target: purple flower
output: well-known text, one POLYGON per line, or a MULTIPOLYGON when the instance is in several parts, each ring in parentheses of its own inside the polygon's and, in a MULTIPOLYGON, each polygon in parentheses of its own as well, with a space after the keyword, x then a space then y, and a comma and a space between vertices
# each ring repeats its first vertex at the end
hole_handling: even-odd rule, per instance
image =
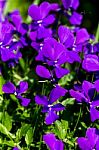
POLYGON ((59 39, 62 44, 63 44, 67 49, 66 53, 67 51, 68 61, 70 63, 74 63, 72 62, 76 61, 80 62, 81 60, 79 54, 79 52, 83 51, 82 50, 82 48, 87 41, 88 41, 90 37, 86 29, 84 28, 78 29, 76 32, 76 36, 74 36, 74 31, 70 29, 67 27, 63 26, 59 26, 58 31, 59 39))
POLYGON ((14 25, 14 29, 20 33, 22 35, 26 34, 28 30, 28 26, 27 25, 23 23, 22 16, 21 18, 20 14, 18 10, 16 10, 10 13, 9 14, 8 16, 10 20, 14 25))
POLYGON ((40 39, 45 38, 51 36, 52 32, 51 29, 47 28, 50 27, 48 26, 54 23, 55 19, 54 15, 53 14, 49 14, 51 10, 52 10, 56 9, 55 10, 59 7, 58 6, 57 4, 51 4, 47 2, 44 2, 39 5, 41 6, 39 6, 32 4, 29 8, 28 13, 30 17, 31 15, 32 20, 33 18, 33 23, 31 24, 30 29, 31 30, 37 31, 37 38, 40 39))
POLYGON ((19 150, 19 148, 18 147, 14 147, 13 150, 19 150))
POLYGON ((64 96, 67 91, 68 90, 66 90, 63 88, 57 85, 56 86, 56 87, 52 89, 51 93, 50 94, 48 99, 46 96, 36 95, 35 100, 36 103, 43 106, 42 112, 44 113, 48 113, 47 114, 45 118, 45 121, 47 125, 49 125, 56 121, 59 117, 55 112, 57 112, 65 109, 65 108, 62 104, 58 103, 53 105, 53 103, 57 101, 57 99, 58 99, 62 96, 64 96))
POLYGON ((61 67, 61 65, 68 61, 68 55, 66 54, 66 50, 64 46, 63 45, 63 44, 57 42, 55 39, 51 38, 47 38, 44 42, 44 45, 42 49, 41 54, 43 55, 44 59, 44 60, 49 66, 53 66, 53 72, 55 72, 56 77, 59 78, 60 78, 69 73, 69 70, 66 69, 61 67))
POLYGON ((25 35, 27 34, 28 30, 28 25, 24 23, 23 22, 22 18, 18 10, 16 10, 14 11, 10 13, 9 13, 8 17, 10 21, 13 26, 14 30, 13 28, 13 34, 15 34, 17 38, 13 38, 13 42, 15 39, 15 42, 20 44, 20 47, 27 46, 28 44, 26 40, 26 36, 25 35))
POLYGON ((79 0, 62 0, 63 5, 65 9, 67 9, 72 8, 76 10, 78 8, 79 4, 79 0))
POLYGON ((81 150, 93 150, 94 149, 99 150, 99 130, 98 130, 95 128, 88 128, 86 132, 86 137, 79 137, 77 140, 77 142, 81 150))
POLYGON ((82 64, 82 68, 89 72, 99 71, 99 59, 97 55, 89 54, 87 56, 86 54, 82 64))
POLYGON ((4 62, 8 61, 12 62, 10 61, 17 63, 18 61, 22 56, 21 52, 19 50, 20 44, 14 41, 13 36, 13 34, 14 28, 12 24, 8 22, 8 20, 3 21, 5 22, 0 22, 0 52, 1 60, 4 62))
POLYGON ((21 81, 19 85, 19 87, 15 87, 13 83, 9 82, 7 82, 7 83, 3 85, 2 89, 4 93, 11 94, 15 94, 16 98, 20 99, 21 101, 21 105, 24 106, 28 106, 29 102, 30 104, 30 99, 25 98, 22 96, 20 95, 27 91, 28 87, 28 83, 24 81, 21 81))
POLYGON ((86 29, 85 28, 81 28, 81 29, 77 31, 76 36, 76 40, 75 44, 78 45, 84 43, 90 39, 90 37, 86 29))
POLYGON ((4 8, 6 1, 7 0, 0 0, 0 10, 1 12, 2 8, 4 8))
POLYGON ((6 1, 7 0, 0 0, 0 22, 4 20, 3 12, 6 1))
POLYGON ((99 99, 96 98, 96 96, 93 100, 95 90, 98 91, 99 85, 97 85, 98 81, 95 82, 95 84, 93 84, 87 81, 83 81, 82 88, 78 88, 78 90, 76 91, 72 89, 70 91, 70 95, 74 98, 79 102, 81 102, 79 103, 85 102, 90 105, 90 111, 91 121, 93 122, 98 119, 99 119, 99 110, 98 112, 97 107, 99 107, 99 99))
POLYGON ((62 141, 57 139, 56 138, 54 134, 52 133, 48 133, 44 135, 43 136, 43 140, 46 144, 50 150, 63 150, 64 149, 64 145, 62 141))
POLYGON ((62 44, 68 49, 66 51, 67 55, 68 56, 66 56, 69 63, 74 63, 72 62, 76 61, 80 62, 81 60, 80 61, 80 57, 78 53, 79 52, 74 51, 75 45, 74 40, 75 38, 73 32, 67 27, 63 26, 59 26, 58 31, 59 39, 62 44))
POLYGON ((91 44, 92 43, 87 43, 85 47, 84 48, 84 54, 97 54, 99 51, 99 43, 91 44))
POLYGON ((72 25, 80 25, 82 21, 83 16, 75 11, 78 7, 79 5, 79 0, 62 0, 63 5, 66 10, 66 13, 64 10, 65 15, 68 17, 69 21, 72 25), (71 13, 72 14, 69 13, 70 11, 71 13))
POLYGON ((80 25, 82 21, 83 17, 82 15, 74 11, 70 17, 69 18, 70 23, 73 25, 80 25))

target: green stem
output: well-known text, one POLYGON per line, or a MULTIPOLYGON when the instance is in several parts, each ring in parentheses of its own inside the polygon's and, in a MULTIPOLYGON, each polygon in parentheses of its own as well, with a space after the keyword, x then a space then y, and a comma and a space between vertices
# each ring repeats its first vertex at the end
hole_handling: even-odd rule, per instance
POLYGON ((73 134, 73 136, 75 132, 80 119, 82 111, 81 112, 81 108, 80 106, 80 111, 78 116, 77 121, 74 128, 73 134))

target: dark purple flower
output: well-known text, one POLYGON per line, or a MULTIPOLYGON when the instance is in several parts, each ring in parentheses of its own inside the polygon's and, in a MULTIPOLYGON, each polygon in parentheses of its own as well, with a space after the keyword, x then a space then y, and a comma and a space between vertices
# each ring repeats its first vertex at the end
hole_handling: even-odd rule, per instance
POLYGON ((14 37, 13 39, 13 34, 14 28, 12 24, 8 22, 8 20, 3 21, 5 22, 0 22, 0 55, 1 59, 3 62, 10 61, 17 63, 18 61, 22 56, 21 52, 19 51, 20 45, 20 43, 15 41, 14 37))
POLYGON ((49 14, 51 10, 55 10, 58 9, 58 5, 56 4, 51 4, 47 2, 44 2, 39 5, 41 6, 39 6, 32 4, 29 8, 28 13, 30 17, 31 15, 32 20, 33 18, 33 23, 31 24, 30 29, 32 31, 34 30, 35 31, 36 29, 37 33, 37 38, 40 39, 45 38, 51 36, 52 32, 51 29, 47 28, 49 27, 49 25, 53 24, 53 23, 55 20, 55 18, 53 14, 49 14))
POLYGON ((82 64, 82 68, 89 72, 99 71, 99 59, 97 55, 89 54, 87 56, 86 54, 82 64))
POLYGON ((59 25, 58 31, 59 39, 61 43, 65 45, 66 48, 72 48, 74 43, 74 38, 75 38, 73 33, 71 29, 68 27, 61 25, 60 27, 59 25))
POLYGON ((44 135, 43 136, 43 140, 46 144, 50 150, 63 150, 64 149, 64 145, 62 141, 57 139, 56 138, 54 134, 52 133, 48 133, 44 135))
POLYGON ((21 100, 21 105, 24 106, 28 106, 29 102, 30 104, 30 99, 25 98, 20 95, 27 91, 28 87, 28 83, 24 81, 21 81, 18 87, 15 87, 13 83, 9 82, 7 82, 7 83, 3 85, 2 89, 4 93, 13 94, 15 94, 16 97, 21 100))
POLYGON ((70 63, 74 63, 72 62, 76 61, 80 62, 81 60, 78 52, 82 51, 82 48, 85 43, 89 40, 89 35, 86 29, 84 28, 82 28, 76 31, 76 35, 75 37, 73 32, 75 32, 67 27, 63 26, 59 26, 58 31, 59 39, 60 41, 67 49, 68 62, 70 63))
POLYGON ((99 51, 99 43, 91 44, 92 43, 87 43, 85 47, 84 48, 84 54, 97 54, 99 51))
POLYGON ((10 13, 9 14, 8 16, 10 20, 13 24, 14 25, 14 29, 22 35, 26 34, 28 30, 28 26, 24 23, 23 22, 22 18, 18 10, 16 10, 10 13))
POLYGON ((77 142, 81 150, 91 150, 95 149, 98 150, 99 148, 99 130, 98 130, 95 128, 88 128, 86 132, 86 137, 79 137, 77 140, 77 142))
POLYGON ((13 150, 19 150, 19 148, 18 147, 14 147, 13 150))
POLYGON ((76 33, 76 39, 75 44, 78 45, 84 43, 90 39, 90 37, 86 29, 84 28, 79 29, 76 33))
POLYGON ((82 15, 74 11, 73 13, 69 18, 70 23, 73 25, 80 25, 82 21, 83 17, 82 15))
POLYGON ((0 11, 4 8, 6 1, 7 0, 0 0, 0 11))
POLYGON ((7 0, 0 0, 0 22, 4 20, 3 12, 6 1, 7 0))
POLYGON ((67 9, 72 8, 76 10, 78 8, 79 4, 79 0, 62 0, 63 5, 65 9, 67 9))
POLYGON ((77 7, 78 9, 79 4, 79 0, 62 0, 63 5, 66 10, 66 12, 64 11, 66 16, 68 17, 69 21, 72 25, 80 25, 82 21, 83 16, 80 14, 76 12, 77 7), (70 13, 71 11, 71 15, 70 13))
POLYGON ((23 22, 22 18, 18 10, 16 10, 14 11, 10 13, 9 13, 8 17, 10 21, 13 26, 14 30, 13 28, 13 35, 17 35, 16 36, 16 39, 15 37, 15 36, 14 36, 13 41, 17 42, 15 43, 20 43, 20 47, 27 46, 28 44, 26 40, 26 35, 28 31, 28 25, 24 23, 23 22))
POLYGON ((68 90, 66 90, 63 88, 57 85, 56 86, 56 87, 52 89, 51 93, 50 94, 48 99, 46 96, 36 95, 35 100, 36 103, 43 106, 42 112, 45 113, 47 113, 45 120, 46 124, 49 125, 56 121, 59 117, 55 112, 60 111, 65 109, 65 107, 61 104, 60 103, 56 104, 53 105, 53 103, 57 101, 57 99, 58 99, 62 96, 64 96, 67 91, 68 90))
POLYGON ((67 68, 62 68, 61 65, 68 61, 68 55, 67 55, 65 47, 64 48, 63 44, 57 42, 55 39, 51 38, 47 38, 44 42, 44 43, 41 54, 43 55, 44 59, 44 60, 49 66, 53 66, 53 71, 54 71, 57 78, 60 78, 69 73, 69 70, 65 69, 67 68))
POLYGON ((85 102, 90 105, 90 111, 91 121, 93 122, 98 119, 99 119, 99 110, 98 112, 97 107, 99 107, 99 99, 92 98, 94 97, 94 94, 95 90, 98 91, 98 84, 97 86, 98 81, 95 82, 95 84, 93 84, 87 81, 83 81, 82 88, 81 90, 81 88, 76 91, 72 89, 70 91, 70 95, 74 98, 79 102, 81 102, 79 103, 85 102))

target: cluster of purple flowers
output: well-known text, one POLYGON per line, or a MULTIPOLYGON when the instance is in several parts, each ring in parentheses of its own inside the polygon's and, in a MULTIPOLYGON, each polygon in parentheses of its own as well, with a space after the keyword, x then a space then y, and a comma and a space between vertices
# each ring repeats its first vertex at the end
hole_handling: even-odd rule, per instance
POLYGON ((0 1, 0 60, 3 62, 8 62, 6 63, 10 66, 14 66, 16 62, 17 64, 18 62, 18 61, 22 56, 22 52, 21 54, 20 48, 22 48, 28 44, 26 41, 26 36, 28 29, 28 25, 24 24, 20 15, 19 11, 17 10, 16 10, 11 13, 9 13, 7 17, 4 17, 3 15, 3 11, 4 5, 6 1, 5 0, 1 0, 3 1, 0 1))
MULTIPOLYGON (((22 56, 20 49, 28 45, 26 39, 27 33, 31 41, 32 48, 36 50, 37 54, 35 61, 39 63, 36 67, 36 72, 38 76, 42 78, 42 80, 48 80, 53 86, 53 88, 48 96, 36 94, 35 98, 35 102, 39 105, 43 106, 42 112, 46 113, 45 122, 48 126, 52 124, 59 118, 58 112, 63 110, 66 108, 59 102, 59 98, 66 95, 67 91, 78 103, 86 103, 89 107, 90 114, 92 122, 99 119, 99 109, 98 111, 99 103, 99 54, 98 56, 99 48, 99 43, 95 43, 95 36, 94 38, 89 34, 85 28, 79 28, 82 21, 83 16, 76 11, 79 5, 79 0, 62 0, 62 7, 56 3, 52 3, 44 2, 38 6, 33 4, 28 8, 28 14, 32 20, 31 24, 27 25, 28 24, 23 23, 21 16, 17 10, 11 13, 9 13, 7 17, 4 17, 3 14, 4 5, 5 1, 1 0, 0 3, 0 58, 2 62, 7 62, 10 66, 14 66, 19 60, 22 56), (71 65, 75 63, 75 61, 78 65, 76 74, 78 77, 78 70, 80 69, 84 71, 90 75, 90 74, 94 75, 94 81, 90 82, 86 79, 81 83, 75 83, 73 89, 68 90, 62 87, 57 82, 63 77, 71 72, 71 70, 65 67, 67 63, 71 65), (59 18, 63 15, 68 21, 71 26, 67 26, 63 24, 58 20, 57 15, 59 18), (98 74, 98 76, 95 75, 98 74)), ((9 94, 14 94, 17 99, 21 100, 21 106, 28 106, 30 102, 30 99, 23 97, 22 94, 27 91, 28 87, 28 83, 22 80, 17 87, 9 81, 3 85, 2 89, 4 93, 9 94)), ((86 133, 86 137, 81 137, 77 139, 77 143, 78 143, 81 150, 91 150, 95 148, 99 150, 99 131, 94 128, 88 128, 86 133)), ((62 141, 57 139, 53 133, 48 133, 42 137, 44 141, 51 150, 64 150, 64 145, 62 141)), ((19 149, 16 146, 14 149, 15 150, 19 149)))

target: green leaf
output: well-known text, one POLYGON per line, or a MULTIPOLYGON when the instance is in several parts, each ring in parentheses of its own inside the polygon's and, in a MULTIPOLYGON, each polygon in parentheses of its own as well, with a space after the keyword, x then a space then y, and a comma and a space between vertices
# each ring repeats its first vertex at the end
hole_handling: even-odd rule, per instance
POLYGON ((14 147, 15 143, 14 145, 14 141, 3 141, 3 144, 6 145, 13 147, 14 147))
POLYGON ((68 126, 68 121, 64 120, 61 120, 62 124, 62 128, 65 129, 66 133, 67 132, 68 126))
POLYGON ((62 101, 62 105, 66 106, 67 105, 73 105, 75 101, 75 98, 67 98, 67 99, 62 101))
POLYGON ((99 42, 99 23, 97 28, 96 35, 96 42, 99 42))
POLYGON ((16 135, 16 140, 19 141, 21 141, 19 140, 23 137, 21 136, 25 136, 30 127, 30 125, 26 124, 24 126, 23 124, 21 128, 17 130, 16 135))
POLYGON ((3 91, 2 92, 2 87, 4 83, 4 79, 2 75, 0 75, 0 95, 2 95, 3 91))
POLYGON ((4 113, 0 112, 0 121, 2 121, 2 118, 3 114, 4 113))
POLYGON ((10 97, 12 100, 17 102, 17 99, 15 95, 14 94, 10 94, 10 97))
POLYGON ((68 127, 68 122, 64 120, 61 120, 61 123, 58 119, 55 123, 54 133, 55 131, 55 133, 59 138, 64 140, 66 136, 68 127))
POLYGON ((40 0, 34 0, 33 4, 38 5, 40 2, 40 0))
POLYGON ((8 113, 6 112, 4 112, 2 116, 2 124, 6 127, 8 131, 10 131, 12 127, 12 120, 8 113))
POLYGON ((67 139, 66 143, 72 146, 74 146, 74 143, 72 141, 68 140, 67 139))
POLYGON ((22 69, 25 70, 26 69, 25 65, 26 66, 25 62, 23 58, 19 59, 19 62, 22 69))
POLYGON ((15 138, 15 136, 8 131, 6 127, 2 124, 0 122, 0 132, 4 134, 10 138, 11 139, 15 138))
POLYGON ((81 122, 81 124, 86 130, 88 128, 84 122, 81 122))
POLYGON ((67 74, 69 75, 66 75, 59 80, 60 87, 61 86, 62 86, 66 85, 73 80, 73 75, 71 74, 67 74))
POLYGON ((26 144, 29 145, 33 142, 33 131, 32 126, 27 132, 25 138, 26 144))

